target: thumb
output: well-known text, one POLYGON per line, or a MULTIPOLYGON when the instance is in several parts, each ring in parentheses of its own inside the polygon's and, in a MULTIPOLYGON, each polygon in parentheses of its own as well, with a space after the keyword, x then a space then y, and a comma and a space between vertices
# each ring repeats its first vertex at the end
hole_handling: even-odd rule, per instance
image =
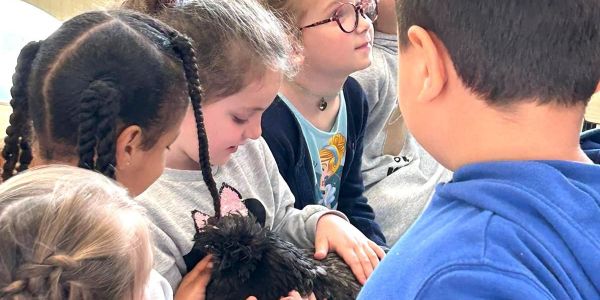
POLYGON ((315 243, 315 251, 314 258, 318 260, 324 259, 327 255, 329 251, 329 242, 328 240, 325 236, 321 235, 317 237, 315 243))

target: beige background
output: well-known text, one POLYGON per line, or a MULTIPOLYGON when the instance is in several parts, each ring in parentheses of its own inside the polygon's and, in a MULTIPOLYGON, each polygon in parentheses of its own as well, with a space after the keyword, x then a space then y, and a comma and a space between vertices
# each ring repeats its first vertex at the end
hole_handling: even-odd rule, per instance
POLYGON ((45 11, 63 21, 85 11, 114 7, 123 1, 116 0, 25 0, 25 2, 29 3, 45 11))

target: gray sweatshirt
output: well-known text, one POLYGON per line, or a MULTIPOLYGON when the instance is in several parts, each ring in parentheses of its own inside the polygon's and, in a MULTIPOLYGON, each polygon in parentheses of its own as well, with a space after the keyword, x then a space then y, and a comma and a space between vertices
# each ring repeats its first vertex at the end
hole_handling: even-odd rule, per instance
POLYGON ((376 215, 376 221, 381 227, 387 239, 388 245, 392 246, 420 214, 428 202, 437 183, 448 180, 452 174, 440 165, 421 147, 407 130, 398 108, 397 90, 398 44, 397 36, 375 31, 373 50, 373 60, 371 66, 351 75, 359 82, 366 93, 369 105, 369 115, 365 132, 362 168, 366 196, 376 215))
MULTIPOLYGON (((310 205, 301 210, 294 208, 295 199, 289 188, 278 172, 277 166, 266 143, 261 138, 241 146, 226 164, 220 167, 215 167, 213 171, 217 185, 228 184, 221 191, 222 210, 231 212, 245 209, 244 205, 239 203, 241 199, 252 198, 258 199, 266 211, 265 225, 287 240, 302 248, 313 248, 317 221, 323 214, 332 213, 346 219, 343 214, 318 205, 310 205)), ((202 214, 213 216, 214 210, 210 195, 202 179, 200 171, 166 169, 162 176, 145 192, 136 198, 145 209, 150 220, 155 246, 155 269, 168 280, 175 291, 187 269, 184 258, 192 249, 196 226, 204 226, 197 216, 192 219, 192 211, 197 210, 202 214)))

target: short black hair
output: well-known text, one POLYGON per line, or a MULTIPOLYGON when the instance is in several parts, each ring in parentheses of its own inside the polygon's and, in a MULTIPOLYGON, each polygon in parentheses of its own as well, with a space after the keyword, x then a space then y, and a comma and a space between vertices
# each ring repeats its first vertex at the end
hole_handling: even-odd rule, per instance
POLYGON ((399 30, 400 48, 408 46, 407 29, 415 24, 434 34, 445 46, 463 83, 474 92, 483 97, 491 105, 502 106, 525 100, 535 99, 539 104, 556 103, 568 106, 588 103, 600 79, 600 2, 596 0, 447 0, 397 0, 396 6, 399 30))

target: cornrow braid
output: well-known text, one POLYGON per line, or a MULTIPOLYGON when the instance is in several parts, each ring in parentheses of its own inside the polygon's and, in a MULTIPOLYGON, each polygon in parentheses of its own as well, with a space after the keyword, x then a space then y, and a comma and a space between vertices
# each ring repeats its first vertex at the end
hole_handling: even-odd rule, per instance
POLYGON ((198 135, 199 147, 199 162, 203 178, 212 197, 216 220, 221 217, 221 209, 220 198, 216 184, 212 174, 208 144, 208 139, 205 128, 203 114, 201 108, 201 89, 196 58, 192 44, 187 37, 175 32, 171 34, 171 38, 175 51, 178 52, 182 59, 190 97, 196 122, 196 127, 198 135))
POLYGON ((115 167, 115 147, 117 135, 116 128, 116 124, 120 107, 120 93, 111 82, 97 80, 92 82, 89 86, 82 94, 79 116, 78 145, 79 161, 78 166, 83 168, 96 170, 109 177, 114 179, 115 167))
POLYGON ((4 140, 4 146, 2 154, 5 161, 3 168, 2 179, 4 181, 14 175, 15 167, 18 160, 19 164, 18 171, 26 170, 32 159, 31 148, 29 144, 29 108, 27 96, 27 83, 30 75, 32 62, 36 56, 40 46, 40 42, 30 42, 20 52, 16 69, 12 79, 13 85, 10 91, 12 98, 10 102, 13 111, 10 117, 10 124, 6 131, 7 135, 4 140))

